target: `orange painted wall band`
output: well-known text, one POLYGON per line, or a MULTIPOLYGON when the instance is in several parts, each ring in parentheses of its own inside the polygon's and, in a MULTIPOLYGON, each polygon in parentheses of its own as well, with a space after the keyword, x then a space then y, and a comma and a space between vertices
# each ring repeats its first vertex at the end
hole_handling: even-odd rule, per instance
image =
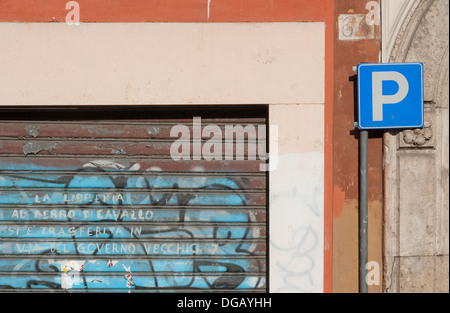
MULTIPOLYGON (((94 0, 77 0, 80 7, 80 22, 208 22, 278 22, 323 21, 332 2, 328 0, 249 0, 245 1, 239 0, 94 0)), ((70 0, 0 0, 0 22, 64 22, 67 14, 66 4, 70 0)))

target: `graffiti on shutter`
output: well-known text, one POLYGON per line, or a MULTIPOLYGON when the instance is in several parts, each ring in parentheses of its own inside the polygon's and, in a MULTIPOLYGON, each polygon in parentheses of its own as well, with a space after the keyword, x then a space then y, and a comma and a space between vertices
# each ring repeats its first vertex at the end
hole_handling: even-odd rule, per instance
MULTIPOLYGON (((96 119, 60 121, 0 119, 0 291, 195 291, 266 291, 267 235, 266 173, 259 171, 260 160, 172 160, 168 152, 174 140, 169 135, 174 124, 191 123, 192 119, 122 119, 100 120, 96 119)), ((222 127, 227 124, 265 124, 265 118, 219 119, 206 120, 222 127)))

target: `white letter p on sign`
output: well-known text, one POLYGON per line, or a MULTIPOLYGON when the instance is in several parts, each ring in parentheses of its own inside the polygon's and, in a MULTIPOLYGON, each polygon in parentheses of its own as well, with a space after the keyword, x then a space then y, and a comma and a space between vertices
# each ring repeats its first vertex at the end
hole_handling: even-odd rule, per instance
POLYGON ((407 95, 409 91, 409 85, 407 80, 405 76, 398 72, 393 71, 385 72, 372 72, 372 95, 373 121, 383 121, 383 104, 393 104, 401 102, 407 95), (383 81, 394 81, 398 84, 399 88, 396 94, 390 95, 383 95, 383 81))

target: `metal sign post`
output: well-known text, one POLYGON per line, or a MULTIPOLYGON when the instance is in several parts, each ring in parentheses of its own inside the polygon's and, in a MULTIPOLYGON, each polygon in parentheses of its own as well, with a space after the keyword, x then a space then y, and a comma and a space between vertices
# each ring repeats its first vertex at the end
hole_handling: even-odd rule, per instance
POLYGON ((366 266, 368 262, 368 130, 361 130, 360 133, 359 143, 360 157, 360 163, 359 178, 360 184, 359 207, 359 293, 368 293, 368 286, 366 282, 367 271, 366 266))
POLYGON ((423 69, 423 63, 403 63, 373 64, 364 63, 357 66, 358 89, 358 128, 360 129, 359 146, 360 159, 359 180, 359 286, 359 293, 368 293, 368 288, 367 278, 368 272, 368 167, 368 130, 377 129, 422 128, 424 124, 423 69))

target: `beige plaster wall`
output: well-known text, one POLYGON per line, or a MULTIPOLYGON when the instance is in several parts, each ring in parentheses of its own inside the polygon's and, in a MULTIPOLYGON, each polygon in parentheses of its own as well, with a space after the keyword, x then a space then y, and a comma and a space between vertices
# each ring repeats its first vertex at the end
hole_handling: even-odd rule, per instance
MULTIPOLYGON (((269 111, 269 121, 272 128, 275 124, 278 128, 278 167, 269 173, 270 183, 270 280, 271 292, 323 292, 324 224, 324 104, 289 104, 287 105, 271 105, 269 111)), ((274 143, 269 143, 272 151, 274 143)))
POLYGON ((185 23, 87 23, 72 27, 62 23, 0 23, 0 105, 54 105, 69 104, 73 105, 96 104, 210 104, 297 103, 324 103, 323 62, 324 40, 318 40, 317 35, 324 31, 324 23, 185 23))

